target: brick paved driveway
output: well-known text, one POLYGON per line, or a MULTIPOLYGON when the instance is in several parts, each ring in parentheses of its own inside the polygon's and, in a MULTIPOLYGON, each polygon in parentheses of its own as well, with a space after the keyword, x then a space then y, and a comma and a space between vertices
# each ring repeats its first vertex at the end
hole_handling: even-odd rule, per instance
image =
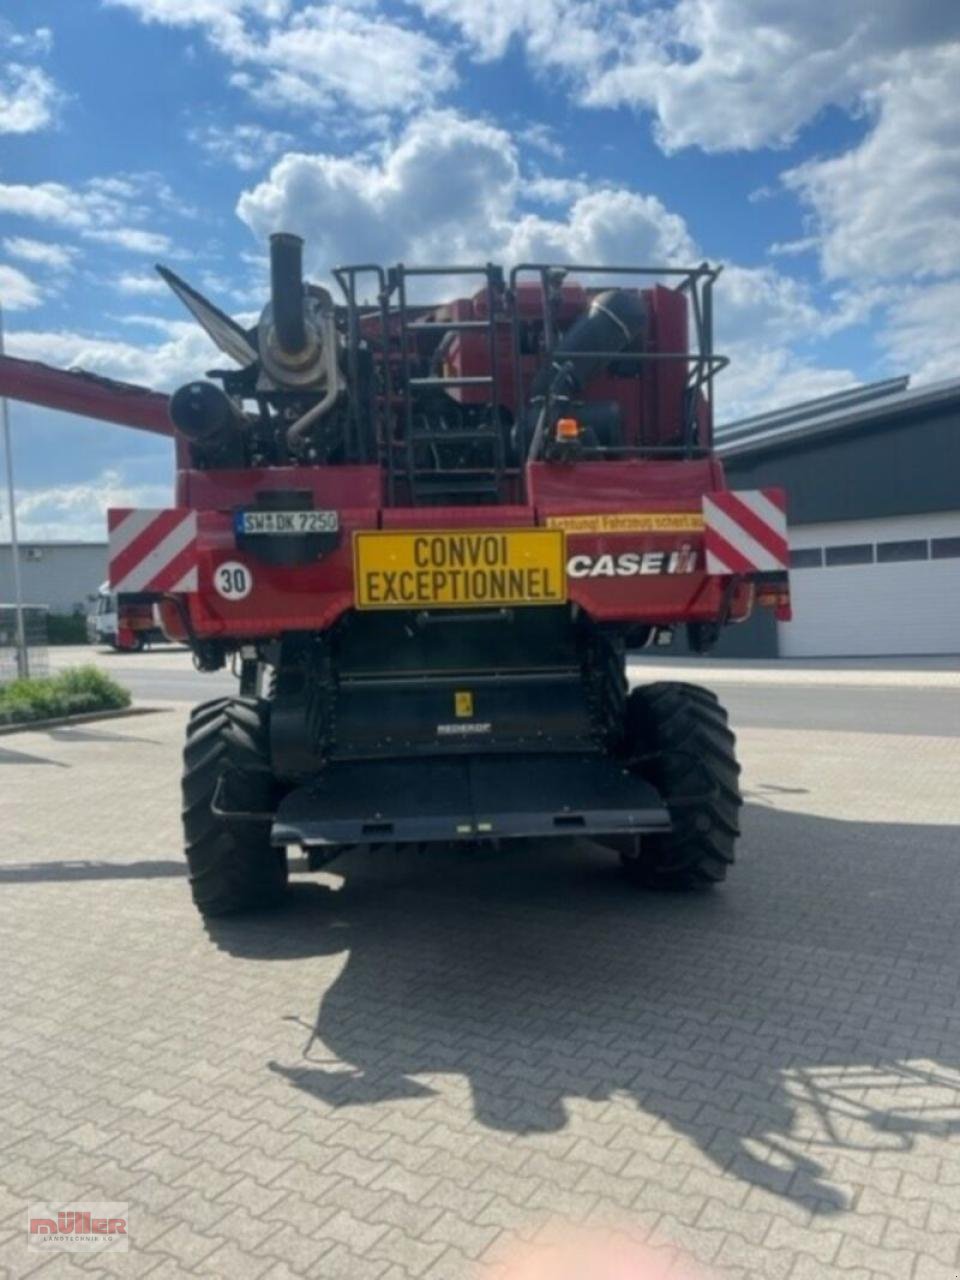
POLYGON ((177 837, 177 759, 185 707, 136 719, 0 739, 3 1018, 0 1027, 0 1264, 8 1274, 72 1274, 71 1258, 29 1253, 22 1243, 28 1202, 121 1199, 130 1203, 132 1252, 104 1260, 111 1274, 464 1279, 479 1275, 512 1235, 527 1236, 552 1219, 599 1221, 643 1231, 696 1257, 712 1277, 956 1280, 960 1242, 960 856, 957 740, 751 730, 741 737, 749 798, 741 863, 725 890, 708 897, 644 896, 623 888, 609 858, 588 846, 462 855, 354 855, 324 877, 297 876, 291 906, 282 915, 204 928, 188 903, 177 837))

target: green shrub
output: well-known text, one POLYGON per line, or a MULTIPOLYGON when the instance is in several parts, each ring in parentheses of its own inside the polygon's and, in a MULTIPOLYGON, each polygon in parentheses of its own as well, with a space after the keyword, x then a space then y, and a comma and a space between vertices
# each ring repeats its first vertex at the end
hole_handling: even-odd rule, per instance
POLYGON ((51 645, 75 645, 88 643, 87 626, 85 615, 79 613, 67 614, 50 613, 47 618, 47 642, 51 645))
POLYGON ((130 705, 131 697, 129 692, 96 667, 90 665, 66 669, 54 676, 16 680, 0 688, 0 724, 21 723, 103 710, 121 709, 130 705))

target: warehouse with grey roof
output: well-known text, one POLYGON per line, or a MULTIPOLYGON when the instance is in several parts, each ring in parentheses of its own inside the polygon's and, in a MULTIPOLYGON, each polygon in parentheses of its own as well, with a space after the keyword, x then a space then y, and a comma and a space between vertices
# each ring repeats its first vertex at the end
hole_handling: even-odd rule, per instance
POLYGON ((779 485, 788 490, 793 620, 778 623, 767 610, 757 610, 752 621, 728 630, 718 654, 764 657, 902 656, 960 654, 960 378, 913 388, 905 377, 858 388, 718 428, 718 448, 731 488, 750 489, 779 485))

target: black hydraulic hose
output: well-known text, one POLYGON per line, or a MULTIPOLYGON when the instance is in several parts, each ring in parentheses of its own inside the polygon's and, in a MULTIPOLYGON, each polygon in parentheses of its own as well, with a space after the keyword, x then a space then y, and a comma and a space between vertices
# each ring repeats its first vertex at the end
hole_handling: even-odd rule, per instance
POLYGON ((296 235, 282 232, 272 234, 270 239, 271 295, 273 325, 277 343, 282 353, 291 357, 302 353, 307 341, 303 301, 304 296, 302 258, 303 240, 296 235))
POLYGON ((551 364, 540 369, 533 383, 532 400, 544 397, 549 390, 554 395, 577 394, 617 354, 633 344, 642 332, 647 317, 643 296, 636 291, 613 289, 599 294, 592 299, 587 310, 574 322, 554 349, 551 364))
POLYGON ((636 291, 613 289, 599 294, 593 298, 586 312, 577 319, 553 350, 550 363, 539 370, 532 387, 531 407, 537 411, 536 423, 528 453, 528 460, 540 458, 547 433, 552 427, 556 410, 581 394, 586 384, 623 350, 634 344, 643 331, 646 320, 646 309, 643 296, 636 291))

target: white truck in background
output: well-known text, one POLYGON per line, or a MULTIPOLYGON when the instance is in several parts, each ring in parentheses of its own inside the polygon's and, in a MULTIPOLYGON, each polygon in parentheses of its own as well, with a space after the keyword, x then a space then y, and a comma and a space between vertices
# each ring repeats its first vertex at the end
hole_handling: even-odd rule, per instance
POLYGON ((141 651, 149 645, 165 638, 156 622, 152 601, 136 595, 126 594, 119 596, 111 591, 108 583, 104 582, 99 589, 92 612, 88 615, 87 624, 88 636, 91 643, 109 645, 118 651, 127 652, 141 651))

